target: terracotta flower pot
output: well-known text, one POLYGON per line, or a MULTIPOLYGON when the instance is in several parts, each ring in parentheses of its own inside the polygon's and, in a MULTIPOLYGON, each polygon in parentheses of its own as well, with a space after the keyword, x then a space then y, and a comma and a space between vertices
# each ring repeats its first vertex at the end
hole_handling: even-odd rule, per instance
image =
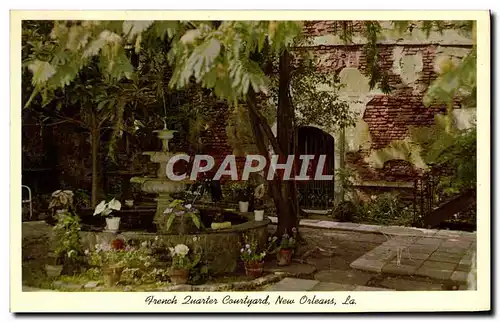
POLYGON ((246 275, 250 277, 258 277, 262 275, 263 271, 264 262, 263 261, 261 262, 245 262, 245 267, 246 275))
POLYGON ((107 267, 103 267, 103 275, 105 282, 106 286, 113 286, 117 284, 120 281, 122 273, 124 268, 122 267, 113 267, 105 266, 107 267))
POLYGON ((278 253, 277 254, 277 265, 280 266, 287 266, 291 264, 292 257, 293 253, 293 250, 291 249, 280 249, 278 253))
POLYGON ((175 285, 187 284, 187 283, 189 279, 189 270, 187 269, 174 269, 172 268, 170 272, 170 276, 171 282, 175 285))

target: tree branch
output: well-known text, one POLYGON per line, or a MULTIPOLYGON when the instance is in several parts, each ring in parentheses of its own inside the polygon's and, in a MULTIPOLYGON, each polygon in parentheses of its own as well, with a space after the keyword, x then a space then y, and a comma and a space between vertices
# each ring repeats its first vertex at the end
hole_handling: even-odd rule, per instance
MULTIPOLYGON (((281 155, 283 154, 278 142, 265 118, 256 108, 256 103, 254 97, 255 95, 248 95, 247 101, 247 105, 251 112, 260 120, 260 124, 262 129, 266 135, 272 146, 274 151, 278 154, 281 155)), ((252 89, 248 90, 252 92, 252 89)))

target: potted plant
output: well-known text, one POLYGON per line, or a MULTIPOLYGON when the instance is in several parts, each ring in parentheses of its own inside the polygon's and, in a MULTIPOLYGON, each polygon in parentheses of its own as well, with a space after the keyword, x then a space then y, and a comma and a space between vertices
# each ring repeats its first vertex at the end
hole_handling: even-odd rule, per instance
POLYGON ((124 269, 129 268, 139 268, 150 267, 154 264, 155 260, 151 253, 150 243, 144 242, 137 247, 126 245, 124 241, 120 239, 115 239, 108 243, 97 244, 93 250, 86 250, 85 253, 87 255, 89 264, 102 270, 103 277, 107 286, 112 286, 117 284, 120 280, 124 269))
POLYGON ((54 277, 59 276, 64 269, 68 272, 72 271, 78 263, 78 261, 82 253, 79 233, 80 231, 80 223, 79 218, 68 211, 64 212, 59 212, 57 215, 57 224, 53 227, 54 235, 53 239, 54 245, 54 253, 48 258, 52 261, 46 265, 46 272, 49 277, 54 277))
POLYGON ((266 251, 258 252, 257 248, 257 244, 253 242, 249 242, 244 247, 240 249, 240 256, 244 264, 246 275, 250 277, 258 277, 262 275, 264 263, 264 259, 266 255, 266 251))
MULTIPOLYGON (((297 230, 294 226, 292 229, 292 234, 291 236, 286 232, 283 234, 276 252, 277 256, 277 266, 286 266, 291 264, 292 257, 295 249, 297 245, 297 230)), ((271 241, 275 242, 278 238, 275 238, 271 241)))
POLYGON ((255 188, 254 195, 254 201, 255 205, 254 216, 255 221, 262 221, 264 218, 263 201, 263 197, 264 199, 266 189, 264 184, 261 184, 255 188))
POLYGON ((199 253, 195 254, 193 259, 189 258, 188 254, 190 250, 189 247, 183 244, 179 244, 174 247, 169 248, 172 259, 172 263, 170 271, 170 278, 173 284, 178 285, 183 284, 187 284, 190 275, 190 271, 197 265, 201 257, 199 253))
POLYGON ((170 231, 174 222, 176 219, 178 223, 177 228, 177 233, 181 235, 195 231, 194 227, 199 230, 202 226, 201 220, 198 215, 199 211, 190 204, 185 205, 183 200, 177 199, 171 202, 164 212, 164 216, 158 216, 155 220, 158 226, 159 230, 166 233, 170 231), (186 219, 190 219, 191 221, 187 223, 186 219))
POLYGON ((52 224, 57 220, 57 213, 64 213, 68 211, 72 208, 73 202, 74 193, 70 190, 57 190, 52 193, 50 202, 48 208, 52 215, 49 218, 49 223, 52 224))
POLYGON ((93 215, 100 215, 106 217, 106 230, 113 232, 117 232, 119 228, 120 222, 120 217, 115 217, 111 215, 114 210, 119 211, 121 208, 121 203, 114 198, 107 203, 103 199, 96 207, 95 211, 93 215))
POLYGON ((231 188, 233 192, 233 196, 235 197, 238 202, 240 212, 244 213, 248 212, 249 206, 249 200, 248 187, 246 182, 244 181, 236 181, 231 184, 231 188))

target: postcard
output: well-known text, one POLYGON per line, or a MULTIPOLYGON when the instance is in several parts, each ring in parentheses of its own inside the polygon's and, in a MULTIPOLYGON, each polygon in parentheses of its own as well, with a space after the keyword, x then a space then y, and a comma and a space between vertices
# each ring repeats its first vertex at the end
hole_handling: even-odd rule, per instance
POLYGON ((490 12, 484 11, 39 11, 11 11, 11 312, 168 312, 258 312, 295 313, 485 311, 491 310, 490 239, 490 12))

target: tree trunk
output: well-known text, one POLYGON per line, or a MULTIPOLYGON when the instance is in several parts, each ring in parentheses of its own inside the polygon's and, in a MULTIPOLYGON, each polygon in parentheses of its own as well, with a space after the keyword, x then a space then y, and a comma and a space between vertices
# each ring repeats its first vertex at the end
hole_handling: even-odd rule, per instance
MULTIPOLYGON (((290 73, 290 57, 288 52, 284 52, 280 58, 280 77, 279 100, 277 113, 278 125, 278 138, 275 137, 266 121, 258 111, 256 94, 250 88, 247 98, 247 102, 250 119, 254 136, 259 153, 266 157, 266 167, 265 172, 269 171, 270 159, 268 148, 270 143, 274 151, 279 157, 280 162, 286 162, 293 143, 295 134, 293 121, 294 117, 294 112, 289 95, 290 73)), ((293 228, 298 228, 300 210, 298 207, 296 183, 290 180, 285 181, 277 174, 273 180, 268 181, 269 192, 274 202, 276 208, 278 220, 278 226, 276 234, 279 238, 285 231, 290 234, 293 228)))
POLYGON ((344 202, 345 200, 346 195, 345 186, 346 179, 345 166, 345 143, 346 145, 345 138, 345 127, 341 128, 340 144, 339 155, 340 153, 339 162, 339 167, 341 171, 341 176, 342 176, 340 188, 340 202, 344 202))
POLYGON ((96 116, 94 111, 92 111, 92 117, 91 140, 91 147, 92 169, 92 177, 91 196, 91 200, 92 208, 95 208, 97 204, 99 182, 98 184, 98 158, 100 137, 100 133, 96 116))
MULTIPOLYGON (((265 172, 269 171, 270 157, 268 149, 268 142, 269 138, 264 128, 269 124, 263 124, 262 120, 256 112, 257 110, 256 95, 250 88, 247 98, 248 109, 251 123, 256 145, 261 155, 265 156, 266 162, 265 172)), ((290 212, 289 201, 283 197, 280 180, 275 178, 274 180, 269 180, 268 182, 269 192, 274 202, 276 208, 278 219, 278 229, 277 233, 279 234, 280 230, 280 225, 284 227, 290 227, 290 231, 292 227, 296 227, 296 222, 294 214, 290 212), (282 225, 286 222, 286 226, 282 225)))
MULTIPOLYGON (((291 68, 290 53, 285 49, 279 58, 279 90, 277 114, 277 138, 283 157, 282 162, 286 162, 287 157, 295 152, 291 150, 295 143, 294 111, 290 96, 291 68)), ((294 181, 288 180, 281 182, 282 198, 287 201, 287 212, 279 216, 277 233, 280 237, 286 230, 289 234, 292 228, 298 228, 300 211, 298 204, 297 187, 294 181)), ((297 174, 294 165, 292 173, 292 177, 297 174)))

